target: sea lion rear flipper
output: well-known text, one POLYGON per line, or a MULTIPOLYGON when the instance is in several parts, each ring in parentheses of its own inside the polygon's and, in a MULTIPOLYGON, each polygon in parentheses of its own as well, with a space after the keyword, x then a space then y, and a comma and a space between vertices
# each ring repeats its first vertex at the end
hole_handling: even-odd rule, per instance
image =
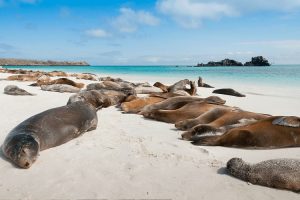
POLYGON ((274 120, 272 122, 273 125, 277 125, 291 127, 297 128, 300 127, 300 118, 298 117, 292 116, 288 116, 286 117, 281 117, 277 118, 274 120))

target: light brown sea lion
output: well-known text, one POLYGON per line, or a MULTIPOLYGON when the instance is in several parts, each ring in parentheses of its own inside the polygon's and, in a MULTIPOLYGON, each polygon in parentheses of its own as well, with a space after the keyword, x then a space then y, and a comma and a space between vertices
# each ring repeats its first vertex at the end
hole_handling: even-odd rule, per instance
POLYGON ((73 74, 71 75, 76 77, 76 79, 80 79, 89 80, 97 81, 98 79, 97 75, 88 73, 83 73, 79 74, 73 74))
POLYGON ((143 108, 147 105, 151 105, 162 101, 166 99, 159 97, 139 97, 129 102, 125 102, 121 104, 121 110, 127 113, 136 113, 140 112, 142 108, 143 108))
POLYGON ((57 92, 64 93, 66 92, 71 93, 77 93, 81 90, 78 88, 70 85, 62 84, 56 84, 52 85, 42 85, 40 86, 42 90, 47 91, 57 92))
POLYGON ((300 159, 276 159, 260 162, 256 164, 250 164, 245 162, 239 158, 231 158, 227 163, 227 170, 230 175, 251 183, 254 184, 281 189, 292 190, 290 191, 300 192, 300 159))
POLYGON ((160 82, 156 82, 156 84, 155 82, 153 86, 156 87, 160 88, 163 92, 168 92, 168 86, 165 85, 160 82))
POLYGON ((216 146, 241 147, 239 148, 275 148, 296 147, 300 146, 300 118, 292 116, 273 116, 256 122, 252 124, 232 129, 228 131, 224 134, 220 136, 210 136, 198 137, 193 144, 197 145, 216 146))
POLYGON ((224 105, 226 101, 216 96, 211 96, 206 98, 202 98, 189 96, 178 96, 176 97, 172 97, 165 100, 159 103, 154 104, 146 106, 141 110, 141 114, 153 111, 154 110, 174 110, 179 108, 191 102, 202 102, 204 101, 208 103, 224 105))
POLYGON ((61 71, 51 71, 53 72, 48 72, 47 75, 54 77, 55 76, 59 76, 66 77, 69 75, 65 72, 61 71))
POLYGON ((36 80, 40 77, 33 75, 10 75, 12 76, 8 76, 7 79, 8 80, 9 80, 16 81, 14 80, 21 81, 38 81, 36 80))
POLYGON ((20 96, 20 95, 22 96, 27 95, 32 96, 34 95, 30 93, 25 90, 18 87, 18 86, 13 85, 9 85, 5 87, 4 90, 4 94, 12 95, 16 95, 20 96))
POLYGON ((162 92, 162 90, 156 87, 147 87, 139 86, 134 88, 137 94, 146 94, 157 93, 162 92))
POLYGON ((76 102, 69 105, 51 109, 31 117, 21 123, 10 132, 6 138, 2 147, 3 152, 5 156, 18 166, 22 168, 29 168, 34 163, 38 156, 40 151, 60 145, 69 141, 79 136, 88 131, 96 129, 98 120, 97 118, 96 109, 90 104, 82 102, 76 102))
POLYGON ((207 103, 202 101, 197 101, 195 102, 191 102, 175 110, 153 110, 149 112, 141 112, 142 115, 147 118, 154 119, 159 121, 163 121, 169 123, 175 123, 186 119, 195 118, 204 113, 212 109, 220 107, 223 107, 223 105, 219 105, 207 103))
POLYGON ((222 108, 217 108, 209 111, 205 113, 194 119, 189 119, 175 123, 176 128, 183 130, 191 129, 182 134, 182 138, 186 140, 195 139, 193 138, 198 136, 206 133, 215 134, 222 134, 231 129, 238 127, 247 125, 255 122, 259 120, 268 118, 270 115, 256 113, 245 111, 236 108, 226 107, 222 108))
POLYGON ((187 80, 189 79, 184 79, 177 82, 170 86, 167 86, 159 82, 157 82, 153 85, 156 87, 160 88, 163 92, 167 92, 174 93, 178 91, 185 91, 191 95, 192 96, 196 94, 197 90, 195 83, 195 82, 187 80), (190 85, 190 87, 189 89, 185 86, 188 85, 190 85))
POLYGON ((152 93, 148 95, 151 97, 159 97, 167 99, 172 97, 183 96, 191 96, 188 94, 189 95, 184 95, 176 93, 168 93, 170 92, 164 93, 161 92, 157 93, 152 93))
POLYGON ((50 80, 45 77, 46 78, 41 79, 39 78, 36 83, 29 85, 32 86, 37 86, 46 85, 63 84, 69 85, 79 88, 83 88, 84 86, 84 84, 82 83, 77 83, 72 80, 71 80, 67 78, 59 78, 54 80, 50 80))

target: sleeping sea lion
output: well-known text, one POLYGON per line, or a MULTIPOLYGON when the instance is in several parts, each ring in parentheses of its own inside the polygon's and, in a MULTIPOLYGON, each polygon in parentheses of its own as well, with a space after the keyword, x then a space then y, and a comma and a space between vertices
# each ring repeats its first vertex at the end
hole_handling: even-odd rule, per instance
POLYGON ((154 104, 162 101, 166 99, 159 97, 139 97, 131 101, 122 103, 121 106, 122 111, 126 112, 127 113, 137 113, 141 111, 145 106, 154 104))
POLYGON ((38 156, 40 151, 60 145, 69 141, 79 136, 88 131, 96 129, 98 120, 97 117, 96 109, 90 104, 82 102, 76 102, 69 105, 55 108, 48 110, 33 116, 22 122, 11 131, 6 138, 2 147, 3 152, 5 156, 18 166, 22 168, 29 168, 34 163, 38 156))
POLYGON ((67 78, 59 78, 55 80, 48 80, 45 76, 46 80, 45 79, 41 79, 43 76, 42 77, 38 79, 36 83, 31 84, 30 86, 37 86, 46 85, 63 84, 69 85, 79 88, 83 88, 84 86, 84 84, 82 83, 77 83, 72 80, 71 80, 67 78))
POLYGON ((192 143, 196 145, 217 146, 237 147, 244 148, 275 148, 296 147, 300 146, 300 118, 293 116, 273 116, 256 122, 252 124, 232 129, 228 131, 224 134, 220 136, 209 136, 199 137, 192 143))
POLYGON ((264 161, 253 165, 245 162, 239 158, 231 158, 227 163, 227 170, 230 175, 251 183, 254 184, 281 189, 292 190, 290 191, 300 192, 300 159, 276 159, 264 161))

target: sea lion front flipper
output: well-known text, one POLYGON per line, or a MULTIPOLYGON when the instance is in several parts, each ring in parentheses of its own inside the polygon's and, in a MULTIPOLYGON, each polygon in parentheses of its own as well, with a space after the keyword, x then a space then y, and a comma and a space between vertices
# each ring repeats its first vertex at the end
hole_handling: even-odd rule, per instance
POLYGON ((281 117, 277 118, 274 120, 272 122, 273 125, 277 125, 290 127, 299 128, 300 126, 300 118, 298 117, 292 116, 288 116, 286 117, 281 117))

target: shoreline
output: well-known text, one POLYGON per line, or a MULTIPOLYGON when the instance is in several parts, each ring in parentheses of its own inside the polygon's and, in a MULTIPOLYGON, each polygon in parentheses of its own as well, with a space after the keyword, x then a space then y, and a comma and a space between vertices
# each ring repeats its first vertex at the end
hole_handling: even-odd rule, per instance
MULTIPOLYGON (((103 109, 98 112, 99 123, 97 129, 67 143, 41 152, 38 160, 30 169, 24 170, 17 168, 4 159, 0 159, 0 168, 2 172, 0 176, 0 198, 25 199, 77 199, 84 198, 95 199, 99 198, 118 199, 204 199, 239 199, 236 194, 243 194, 242 199, 283 199, 291 200, 300 197, 297 193, 248 184, 226 174, 224 168, 229 158, 240 157, 250 162, 257 162, 268 159, 279 158, 300 158, 299 149, 293 148, 266 150, 254 150, 219 147, 210 147, 194 146, 187 142, 179 139, 182 132, 174 129, 174 125, 156 121, 148 120, 139 115, 123 114, 116 108, 112 107, 103 109)), ((2 107, 0 118, 3 125, 0 137, 1 144, 8 132, 20 122, 33 115, 50 108, 65 105, 68 99, 73 94, 41 91, 39 87, 28 86, 31 82, 24 82, 1 80, 0 85, 0 103, 2 107), (3 88, 10 83, 38 95, 34 96, 11 96, 3 94, 3 88)), ((243 109, 255 112, 267 112, 274 115, 297 115, 300 111, 300 102, 285 98, 276 98, 272 96, 249 95, 244 98, 233 97, 224 95, 217 95, 227 100, 227 105, 239 107, 243 109)), ((198 96, 205 97, 210 96, 212 89, 198 88, 198 96)), ((136 80, 128 79, 124 80, 136 82, 140 79, 144 81, 142 77, 135 77, 136 80)), ((78 82, 89 83, 94 81, 78 80, 68 77, 78 82)), ((9 74, 0 74, 0 78, 6 78, 9 74)), ((237 85, 231 85, 232 89, 237 89, 237 85)), ((272 91, 278 91, 274 87, 272 91)))

